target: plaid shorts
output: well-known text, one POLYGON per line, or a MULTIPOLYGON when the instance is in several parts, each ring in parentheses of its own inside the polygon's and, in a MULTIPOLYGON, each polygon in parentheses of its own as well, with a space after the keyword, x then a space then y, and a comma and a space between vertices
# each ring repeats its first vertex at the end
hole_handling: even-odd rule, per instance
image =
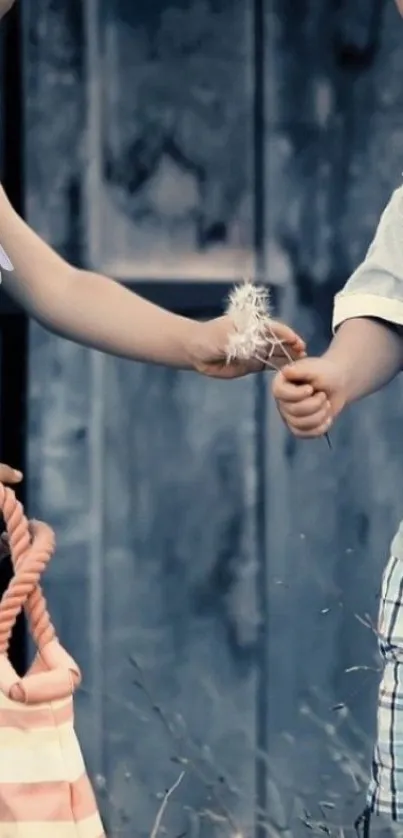
POLYGON ((403 560, 392 557, 386 566, 383 577, 378 626, 379 647, 384 663, 384 668, 379 690, 377 722, 378 726, 377 741, 374 751, 372 766, 372 776, 367 798, 367 811, 374 814, 385 815, 394 821, 403 822, 403 560))

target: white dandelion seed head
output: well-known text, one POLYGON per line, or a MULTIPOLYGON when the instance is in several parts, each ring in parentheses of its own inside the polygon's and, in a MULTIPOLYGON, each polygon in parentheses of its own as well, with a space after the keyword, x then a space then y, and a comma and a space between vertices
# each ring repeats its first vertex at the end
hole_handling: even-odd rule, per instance
POLYGON ((227 356, 228 362, 237 359, 248 360, 256 356, 267 345, 267 330, 271 321, 270 312, 270 303, 269 290, 264 287, 254 285, 251 281, 245 280, 231 291, 226 312, 233 322, 234 330, 229 339, 227 349, 227 356))

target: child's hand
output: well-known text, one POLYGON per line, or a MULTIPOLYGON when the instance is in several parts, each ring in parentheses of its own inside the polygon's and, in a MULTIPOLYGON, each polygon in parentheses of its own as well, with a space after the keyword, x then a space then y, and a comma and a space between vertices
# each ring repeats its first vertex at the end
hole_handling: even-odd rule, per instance
POLYGON ((4 484, 8 484, 13 485, 21 482, 23 478, 23 474, 19 471, 5 464, 0 463, 0 482, 4 484))
POLYGON ((343 376, 338 366, 324 355, 320 358, 306 358, 286 367, 275 376, 272 389, 280 414, 290 430, 296 437, 307 438, 320 437, 329 431, 334 419, 341 411, 346 404, 344 381, 343 376))
MULTIPOLYGON (((220 378, 231 379, 262 370, 267 368, 261 359, 241 360, 235 360, 229 363, 227 361, 227 351, 230 334, 233 330, 233 322, 229 316, 225 316, 197 325, 196 337, 192 344, 191 351, 191 362, 195 370, 207 376, 220 378)), ((302 338, 290 327, 280 321, 271 321, 272 335, 267 334, 267 345, 261 356, 269 357, 273 365, 278 369, 290 362, 280 345, 273 344, 272 336, 283 343, 289 356, 294 360, 305 357, 306 345, 302 338)))
MULTIPOLYGON (((0 464, 0 482, 4 484, 10 484, 12 485, 21 482, 23 476, 22 473, 5 464, 0 464)), ((8 556, 10 551, 9 546, 7 532, 3 532, 0 536, 0 561, 8 556)))

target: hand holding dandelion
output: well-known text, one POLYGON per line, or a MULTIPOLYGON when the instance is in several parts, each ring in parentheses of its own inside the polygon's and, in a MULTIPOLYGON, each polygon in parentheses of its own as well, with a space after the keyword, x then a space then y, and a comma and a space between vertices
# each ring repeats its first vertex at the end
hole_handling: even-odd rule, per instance
MULTIPOLYGON (((229 336, 227 350, 227 358, 229 363, 234 360, 249 360, 254 358, 263 365, 277 371, 283 366, 279 361, 279 357, 287 363, 292 363, 296 359, 287 346, 287 339, 279 334, 279 325, 271 318, 269 302, 269 292, 267 288, 255 285, 251 282, 244 282, 238 286, 231 292, 227 309, 227 314, 233 322, 234 330, 229 336)), ((299 353, 297 357, 301 357, 303 353, 299 353)))
MULTIPOLYGON (((300 351, 297 356, 292 352, 286 335, 282 334, 283 324, 277 323, 271 316, 269 301, 269 290, 264 287, 256 286, 251 282, 247 281, 236 287, 231 293, 226 313, 233 323, 233 330, 229 335, 227 347, 227 359, 229 364, 237 360, 245 362, 254 359, 261 364, 262 369, 266 367, 276 371, 302 357, 305 353, 300 351)), ((326 442, 331 446, 329 435, 325 433, 326 442)))
POLYGON ((244 283, 233 291, 226 314, 210 321, 194 324, 188 347, 190 367, 207 376, 225 379, 232 379, 263 370, 268 367, 277 370, 290 363, 305 357, 305 343, 295 331, 284 323, 273 320, 267 313, 267 292, 248 283, 244 283))

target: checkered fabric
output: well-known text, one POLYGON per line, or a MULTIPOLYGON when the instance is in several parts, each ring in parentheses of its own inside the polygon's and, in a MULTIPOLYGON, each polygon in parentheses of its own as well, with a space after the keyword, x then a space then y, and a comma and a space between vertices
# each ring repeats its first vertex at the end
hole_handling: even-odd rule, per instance
POLYGON ((394 821, 403 822, 403 560, 392 556, 385 569, 383 579, 378 623, 379 647, 384 663, 384 670, 379 689, 378 708, 378 735, 373 757, 371 783, 368 791, 367 804, 368 811, 375 814, 386 815, 394 821))

